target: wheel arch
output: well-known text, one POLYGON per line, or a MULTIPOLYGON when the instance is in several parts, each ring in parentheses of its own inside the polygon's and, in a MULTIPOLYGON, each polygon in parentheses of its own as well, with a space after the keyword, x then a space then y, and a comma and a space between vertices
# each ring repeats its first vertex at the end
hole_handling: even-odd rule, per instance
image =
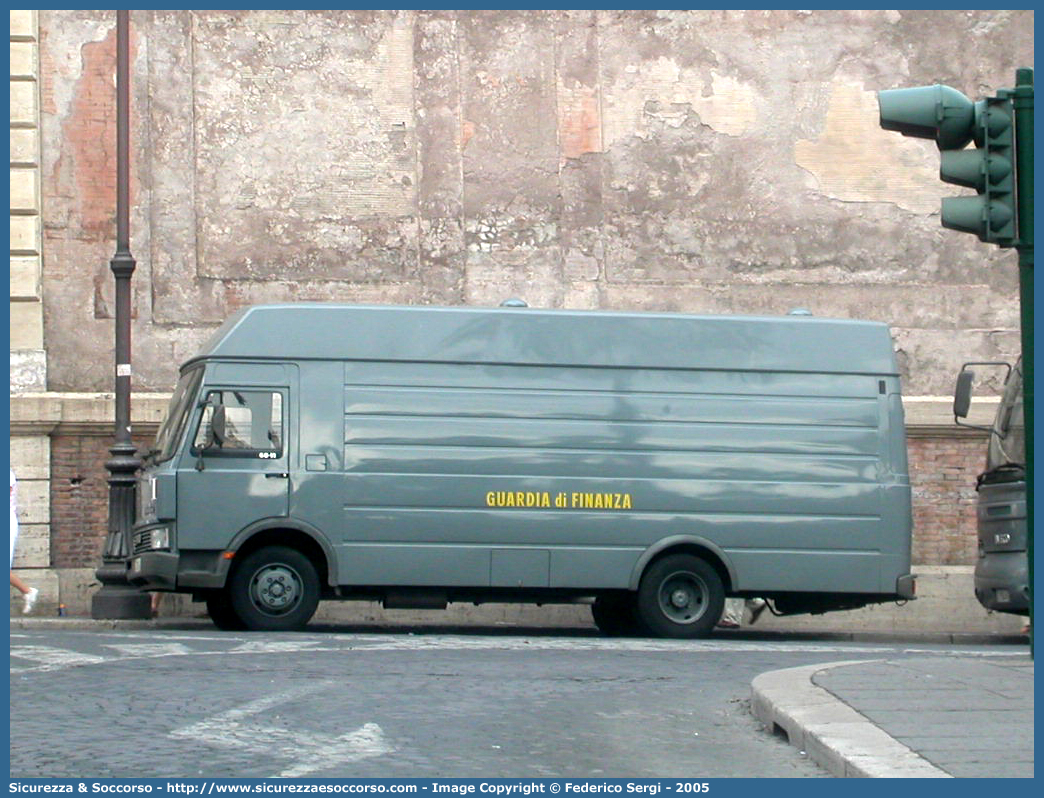
POLYGON ((253 524, 240 532, 232 541, 229 550, 235 552, 230 568, 230 572, 240 560, 260 548, 271 545, 286 546, 298 550, 312 561, 319 575, 320 584, 331 585, 334 574, 330 567, 334 560, 332 551, 327 540, 318 530, 299 522, 291 522, 284 518, 274 518, 253 524))
POLYGON ((650 565, 663 557, 673 554, 682 553, 692 554, 704 560, 717 571, 727 594, 732 591, 732 586, 737 583, 733 563, 719 546, 703 537, 691 535, 676 535, 661 540, 651 546, 641 555, 633 568, 629 583, 629 589, 634 591, 638 589, 642 576, 650 565))

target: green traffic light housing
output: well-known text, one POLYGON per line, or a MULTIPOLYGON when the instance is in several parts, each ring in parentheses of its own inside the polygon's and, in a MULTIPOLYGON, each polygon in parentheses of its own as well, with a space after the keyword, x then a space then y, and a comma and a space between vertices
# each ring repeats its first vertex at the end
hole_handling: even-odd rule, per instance
POLYGON ((940 178, 946 182, 975 189, 980 195, 942 199, 941 218, 943 227, 976 234, 983 241, 1011 247, 1016 241, 1016 206, 1014 164, 1013 108, 1010 91, 1001 91, 997 97, 973 102, 955 88, 937 85, 888 90, 878 92, 881 127, 907 136, 934 139, 941 153, 940 178), (975 149, 964 149, 969 142, 974 142, 975 149))
POLYGON ((968 187, 981 191, 988 185, 996 185, 1012 173, 1012 165, 1009 159, 999 155, 984 160, 980 151, 976 149, 941 152, 940 176, 945 182, 968 187))
POLYGON ((976 149, 942 152, 939 175, 944 181, 977 189, 978 197, 945 198, 942 202, 942 223, 945 228, 974 233, 983 241, 1010 247, 1014 243, 1016 234, 1015 207, 1013 112, 1010 97, 1000 96, 975 103, 973 139, 976 149))
POLYGON ((940 150, 957 149, 963 148, 972 138, 972 129, 974 122, 974 104, 962 92, 947 86, 937 84, 932 86, 887 90, 878 92, 881 128, 899 132, 907 136, 932 139, 936 141, 940 150))

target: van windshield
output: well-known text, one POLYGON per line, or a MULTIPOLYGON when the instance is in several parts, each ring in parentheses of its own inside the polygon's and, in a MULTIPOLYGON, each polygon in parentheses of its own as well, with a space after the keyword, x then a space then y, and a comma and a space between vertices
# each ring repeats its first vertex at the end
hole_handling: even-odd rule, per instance
POLYGON ((156 462, 162 462, 171 458, 174 454, 181 439, 192 402, 197 393, 203 369, 197 368, 182 375, 172 396, 167 415, 158 432, 151 453, 155 455, 156 462))
POLYGON ((1025 465, 1025 436, 1023 406, 1023 386, 1021 360, 1016 365, 1007 381, 995 422, 996 434, 991 436, 987 461, 987 472, 1006 465, 1025 465))

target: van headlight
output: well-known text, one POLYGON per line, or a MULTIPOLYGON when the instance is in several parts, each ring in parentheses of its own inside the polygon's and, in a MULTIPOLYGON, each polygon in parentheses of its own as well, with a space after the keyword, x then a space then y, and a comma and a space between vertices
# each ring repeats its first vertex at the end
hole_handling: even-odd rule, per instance
POLYGON ((150 548, 154 550, 170 549, 170 527, 160 527, 151 530, 150 548))
POLYGON ((137 484, 137 518, 139 522, 147 522, 155 520, 156 501, 157 495, 156 478, 150 475, 139 480, 137 484))

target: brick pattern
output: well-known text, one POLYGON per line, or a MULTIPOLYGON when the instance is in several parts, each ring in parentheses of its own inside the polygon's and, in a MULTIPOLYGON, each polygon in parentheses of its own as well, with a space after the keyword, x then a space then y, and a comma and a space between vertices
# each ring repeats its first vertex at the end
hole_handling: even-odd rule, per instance
POLYGON ((909 437, 908 451, 913 498, 913 522, 914 530, 912 559, 915 564, 948 565, 970 565, 975 563, 977 551, 975 479, 984 467, 986 446, 984 437, 967 435, 947 437, 909 437))
MULTIPOLYGON (((59 434, 52 437, 51 456, 51 566, 57 568, 95 567, 99 565, 107 531, 108 505, 108 474, 104 465, 110 456, 108 449, 112 443, 111 437, 65 434, 59 434)), ((134 442, 141 447, 151 442, 150 436, 136 436, 134 442)))
MULTIPOLYGON (((985 441, 978 436, 928 437, 910 436, 909 447, 914 522, 913 563, 923 565, 972 565, 976 554, 975 502, 975 479, 984 464, 985 441)), ((107 473, 104 467, 111 441, 109 437, 65 434, 52 437, 51 488, 51 542, 52 566, 58 568, 91 567, 99 564, 107 526, 107 473)), ((140 446, 149 442, 149 436, 139 436, 134 442, 140 446)))

